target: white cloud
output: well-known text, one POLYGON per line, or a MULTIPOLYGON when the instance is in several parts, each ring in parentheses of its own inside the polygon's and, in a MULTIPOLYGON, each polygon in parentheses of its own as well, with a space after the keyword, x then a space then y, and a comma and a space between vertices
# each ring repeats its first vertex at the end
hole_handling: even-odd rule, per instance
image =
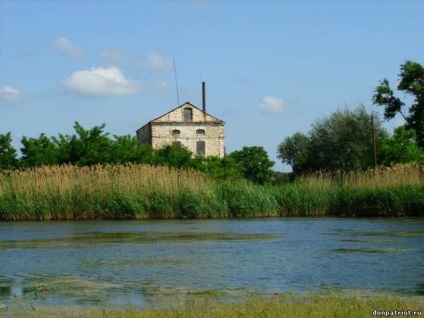
POLYGON ((60 52, 64 53, 69 56, 76 58, 81 58, 84 54, 84 50, 81 48, 72 43, 70 40, 65 37, 60 37, 60 38, 56 40, 53 44, 53 48, 60 52))
POLYGON ((163 57, 158 54, 153 52, 145 59, 141 61, 140 66, 144 69, 151 71, 166 71, 171 69, 173 64, 172 64, 171 60, 168 59, 163 57))
POLYGON ((20 91, 13 87, 9 86, 4 86, 0 87, 0 102, 3 103, 11 103, 16 102, 22 99, 23 97, 22 93, 20 91))
POLYGON ((284 108, 284 101, 281 99, 276 97, 270 96, 266 96, 264 97, 263 97, 259 105, 259 109, 265 112, 275 114, 280 114, 283 112, 284 108))
POLYGON ((166 91, 171 89, 171 88, 170 84, 166 81, 162 80, 158 80, 154 82, 154 87, 160 90, 166 91))
POLYGON ((171 69, 173 65, 171 60, 162 56, 159 54, 154 52, 150 53, 147 57, 142 58, 135 55, 131 53, 121 49, 108 49, 101 52, 101 57, 107 61, 115 63, 121 63, 126 64, 137 67, 143 70, 156 72, 167 71, 171 69))
POLYGON ((113 65, 105 68, 93 68, 86 70, 76 71, 67 78, 65 80, 64 85, 70 90, 79 94, 88 95, 113 95, 117 96, 122 95, 134 94, 139 92, 141 88, 137 83, 125 78, 121 70, 113 65))

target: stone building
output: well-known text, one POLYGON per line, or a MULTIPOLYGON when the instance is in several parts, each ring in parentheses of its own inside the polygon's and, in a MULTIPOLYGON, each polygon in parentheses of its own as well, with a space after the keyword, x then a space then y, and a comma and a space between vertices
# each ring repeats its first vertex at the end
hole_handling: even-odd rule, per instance
POLYGON ((203 110, 195 106, 188 102, 149 122, 136 131, 139 145, 150 145, 155 149, 161 148, 166 145, 175 144, 186 148, 196 155, 213 156, 223 157, 225 154, 225 141, 224 128, 225 122, 206 113, 204 105, 203 110))

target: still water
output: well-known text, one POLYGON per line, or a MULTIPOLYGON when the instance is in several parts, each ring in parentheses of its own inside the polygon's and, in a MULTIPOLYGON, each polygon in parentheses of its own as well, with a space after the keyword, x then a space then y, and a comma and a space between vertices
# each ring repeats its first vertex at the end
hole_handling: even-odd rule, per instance
POLYGON ((252 293, 318 292, 335 289, 386 292, 404 295, 424 295, 424 219, 401 218, 395 219, 294 218, 276 219, 220 220, 122 221, 37 222, 0 223, 0 303, 6 303, 22 298, 41 304, 52 305, 86 306, 95 305, 173 306, 197 297, 235 298, 252 293))

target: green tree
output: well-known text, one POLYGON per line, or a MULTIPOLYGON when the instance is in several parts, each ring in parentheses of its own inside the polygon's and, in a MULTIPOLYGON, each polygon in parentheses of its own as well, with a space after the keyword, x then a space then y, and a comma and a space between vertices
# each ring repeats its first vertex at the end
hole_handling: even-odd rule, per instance
MULTIPOLYGON (((313 170, 333 170, 353 171, 370 168, 373 164, 373 152, 371 130, 371 115, 367 113, 364 107, 360 106, 352 111, 347 108, 335 112, 329 117, 315 122, 312 126, 309 151, 310 155, 309 161, 313 170)), ((374 115, 375 119, 374 121, 377 143, 387 136, 387 132, 382 127, 378 117, 374 115)))
POLYGON ((39 138, 31 138, 23 137, 22 142, 24 147, 21 149, 23 154, 22 161, 22 166, 29 167, 44 165, 65 164, 74 164, 79 166, 110 163, 123 164, 128 162, 154 164, 154 152, 151 146, 138 146, 136 138, 129 135, 119 136, 114 134, 113 139, 109 139, 109 133, 105 132, 105 124, 87 130, 77 122, 74 124, 75 134, 71 135, 66 135, 60 134, 56 137, 49 138, 42 133, 39 138))
POLYGON ((273 167, 275 163, 269 159, 267 152, 265 151, 263 147, 255 146, 251 147, 245 147, 240 151, 234 151, 228 156, 233 159, 240 168, 242 173, 245 178, 256 183, 261 184, 270 183, 272 176, 272 172, 271 168, 273 167))
POLYGON ((73 163, 72 158, 71 160, 70 146, 70 142, 72 138, 72 136, 59 134, 58 137, 52 136, 52 140, 56 146, 57 150, 57 158, 58 164, 64 164, 73 163))
POLYGON ((308 160, 309 156, 308 149, 309 141, 309 137, 303 133, 297 132, 293 136, 287 137, 280 143, 277 149, 278 158, 284 163, 292 166, 293 172, 297 174, 307 169, 308 160))
POLYGON ((237 165, 234 159, 228 156, 221 158, 213 156, 212 157, 196 156, 193 160, 193 168, 202 172, 204 172, 218 179, 238 179, 242 177, 241 171, 239 165, 237 165))
POLYGON ((137 140, 134 136, 126 135, 122 136, 114 135, 114 140, 112 141, 111 158, 111 162, 121 164, 129 162, 138 163, 153 164, 153 148, 150 146, 138 146, 137 140))
POLYGON ((192 152, 183 147, 176 145, 167 145, 162 148, 155 151, 155 156, 153 162, 157 165, 165 165, 181 169, 182 168, 188 168, 193 166, 192 157, 192 152))
POLYGON ((22 166, 27 167, 34 167, 44 165, 53 165, 58 164, 58 154, 57 147, 54 141, 49 138, 43 133, 37 138, 29 138, 24 136, 21 140, 23 146, 21 149, 22 154, 21 161, 22 166))
MULTIPOLYGON (((353 110, 346 108, 337 111, 333 113, 328 117, 318 120, 314 122, 308 136, 303 135, 299 133, 291 137, 287 138, 279 145, 278 152, 278 156, 285 163, 292 164, 293 172, 300 173, 322 170, 333 171, 339 170, 348 171, 360 170, 373 166, 373 148, 372 143, 370 114, 366 112, 364 107, 361 106, 353 110)), ((380 143, 383 138, 387 136, 386 131, 382 128, 381 123, 376 116, 374 125, 376 133, 377 143, 380 143)))
POLYGON ((95 126, 89 130, 84 129, 77 121, 74 125, 74 127, 76 134, 69 138, 69 162, 81 166, 99 164, 103 164, 112 162, 112 142, 108 136, 110 134, 105 132, 104 133, 105 123, 100 126, 95 126))
POLYGON ((13 169, 17 167, 18 166, 18 162, 17 155, 16 151, 12 145, 12 142, 11 133, 9 132, 5 134, 0 134, 0 169, 13 169))
POLYGON ((398 163, 402 163, 417 162, 421 161, 424 157, 424 152, 419 148, 415 142, 415 133, 413 129, 408 130, 403 126, 395 128, 393 136, 384 138, 382 142, 381 149, 381 164, 388 166, 398 163))
POLYGON ((407 114, 405 110, 405 103, 399 98, 395 96, 387 79, 380 80, 380 85, 375 89, 375 93, 373 97, 373 103, 379 106, 384 106, 385 110, 384 115, 385 119, 393 119, 398 113, 406 120, 405 127, 407 130, 414 129, 416 134, 415 141, 421 149, 424 149, 424 67, 417 62, 407 61, 400 66, 399 83, 397 87, 398 90, 411 97, 413 100, 408 110, 407 114))

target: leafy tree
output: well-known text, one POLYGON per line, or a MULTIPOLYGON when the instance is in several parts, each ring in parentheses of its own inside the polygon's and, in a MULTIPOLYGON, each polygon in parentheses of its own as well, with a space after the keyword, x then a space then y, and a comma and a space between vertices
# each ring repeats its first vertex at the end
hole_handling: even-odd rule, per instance
POLYGON ((81 166, 99 164, 103 164, 112 162, 112 141, 108 138, 109 133, 104 132, 105 124, 100 126, 96 126, 89 130, 84 129, 78 122, 75 122, 74 128, 77 134, 69 138, 69 159, 71 163, 81 166))
POLYGON ((234 159, 228 156, 221 158, 212 156, 212 157, 197 156, 193 160, 193 168, 202 172, 204 172, 216 178, 221 179, 237 179, 242 177, 241 171, 239 165, 237 165, 234 159))
MULTIPOLYGON (((122 162, 128 157, 121 160, 117 157, 122 154, 122 148, 126 137, 116 138, 116 147, 113 147, 113 141, 108 137, 108 133, 104 132, 105 124, 100 126, 96 126, 88 130, 84 129, 77 121, 74 125, 75 132, 72 136, 59 134, 58 137, 49 138, 42 133, 39 138, 31 138, 23 137, 21 141, 23 145, 22 152, 22 162, 23 166, 30 167, 44 165, 49 165, 71 163, 79 166, 110 163, 114 162, 122 162)), ((128 143, 132 143, 129 139, 128 143)))
POLYGON ((263 147, 255 146, 252 147, 245 147, 240 151, 235 151, 230 154, 229 157, 234 159, 234 160, 239 166, 244 177, 249 180, 259 184, 263 184, 271 182, 272 171, 271 169, 275 163, 269 159, 267 152, 265 151, 263 147))
POLYGON ((13 169, 17 167, 18 166, 18 162, 16 150, 14 148, 11 143, 12 143, 11 133, 9 132, 5 134, 0 134, 0 169, 13 169))
MULTIPOLYGON (((361 106, 352 111, 347 108, 343 110, 338 110, 329 117, 315 122, 312 126, 312 130, 310 136, 311 140, 309 150, 311 160, 310 164, 314 171, 322 169, 335 171, 334 170, 352 171, 364 169, 373 166, 373 157, 370 114, 366 112, 364 107, 361 106)), ((387 135, 386 131, 382 128, 377 116, 374 122, 377 142, 387 135)))
POLYGON ((399 113, 406 121, 405 127, 407 130, 414 129, 416 133, 416 142, 421 149, 424 149, 424 67, 417 62, 407 61, 400 66, 399 82, 397 89, 412 97, 413 101, 408 110, 408 115, 405 111, 405 103, 399 98, 395 96, 393 91, 390 87, 389 82, 386 78, 380 81, 380 85, 375 89, 375 93, 373 97, 373 103, 379 106, 385 106, 385 111, 384 115, 385 119, 392 119, 399 113))
POLYGON ((220 178, 225 179, 231 178, 236 179, 243 177, 242 176, 242 172, 239 165, 237 163, 234 159, 234 158, 228 156, 224 156, 224 157, 220 159, 220 169, 219 174, 214 174, 220 178))
POLYGON ((193 166, 192 159, 192 152, 183 147, 176 145, 166 145, 166 146, 156 151, 155 156, 153 162, 158 165, 165 165, 177 168, 187 168, 193 166))
POLYGON ((129 135, 119 136, 114 134, 114 139, 111 145, 111 162, 121 164, 129 162, 135 162, 139 161, 138 154, 138 147, 136 138, 129 135))
POLYGON ((49 138, 42 133, 39 138, 31 138, 23 137, 21 141, 24 147, 22 149, 22 166, 29 167, 44 165, 65 164, 74 164, 79 166, 112 163, 121 164, 129 162, 153 164, 154 158, 154 152, 151 146, 138 146, 136 138, 129 135, 119 136, 114 134, 114 139, 109 139, 109 133, 104 131, 105 125, 96 126, 88 130, 84 128, 76 121, 74 128, 76 133, 72 135, 66 135, 60 134, 56 137, 49 138))
POLYGON ((52 137, 52 140, 56 146, 57 150, 57 158, 58 164, 64 164, 73 163, 72 158, 71 160, 70 146, 70 142, 72 138, 72 136, 59 134, 58 137, 52 137))
POLYGON ((153 148, 150 146, 139 146, 135 137, 129 135, 119 136, 114 134, 114 140, 112 141, 111 158, 111 162, 121 164, 129 162, 138 163, 153 164, 153 148))
POLYGON ((307 168, 307 161, 309 157, 308 151, 309 137, 302 133, 298 132, 290 137, 286 137, 280 145, 279 145, 277 150, 278 154, 278 158, 282 160, 282 162, 286 164, 291 165, 294 173, 299 173, 307 168))
POLYGON ((150 145, 139 145, 138 148, 139 155, 139 159, 136 161, 137 163, 148 164, 153 165, 155 160, 155 153, 153 147, 150 145))
POLYGON ((34 167, 44 165, 53 165, 58 164, 58 153, 56 144, 49 138, 43 133, 37 138, 29 138, 24 136, 21 140, 23 147, 21 150, 22 154, 21 161, 22 166, 27 167, 34 167))
POLYGON ((415 133, 412 129, 408 130, 403 126, 395 128, 393 136, 387 137, 382 141, 381 150, 382 164, 388 166, 398 163, 402 163, 417 162, 424 158, 424 152, 419 148, 415 142, 415 133))
MULTIPOLYGON (((313 124, 308 136, 298 133, 291 137, 286 138, 278 147, 278 157, 285 163, 292 164, 294 173, 299 173, 322 170, 334 171, 338 170, 349 171, 365 169, 369 167, 373 166, 373 150, 371 132, 371 124, 370 115, 366 112, 364 107, 361 106, 352 111, 347 108, 335 112, 325 119, 316 120, 313 124)), ((376 117, 375 124, 376 138, 378 144, 387 135, 386 131, 381 127, 381 123, 376 117)))

